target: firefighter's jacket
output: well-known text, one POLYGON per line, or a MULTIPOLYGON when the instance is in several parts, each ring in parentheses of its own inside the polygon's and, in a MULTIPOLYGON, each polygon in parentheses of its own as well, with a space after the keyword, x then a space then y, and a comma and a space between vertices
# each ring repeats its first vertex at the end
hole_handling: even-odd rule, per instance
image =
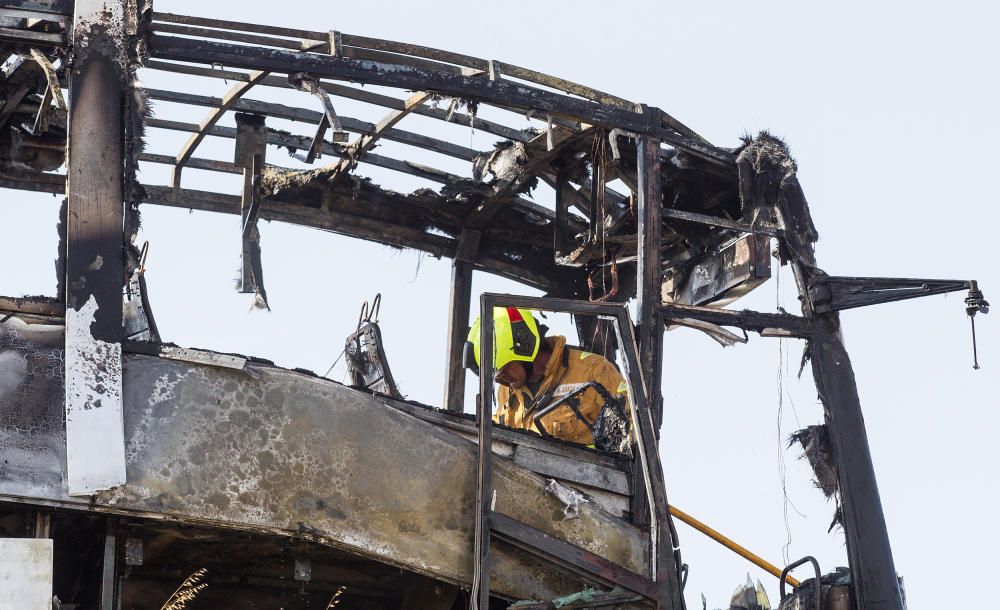
MULTIPOLYGON (((513 428, 527 429, 539 432, 534 423, 534 415, 536 411, 594 380, 605 388, 610 395, 616 397, 627 393, 627 385, 623 377, 611 363, 602 356, 574 348, 567 348, 565 337, 555 336, 545 339, 552 352, 536 396, 526 387, 515 390, 502 385, 498 387, 497 400, 497 409, 493 417, 494 422, 513 428)), ((542 425, 549 434, 561 439, 581 444, 592 445, 594 441, 588 427, 576 417, 568 405, 564 404, 541 419, 542 425)), ((579 401, 579 410, 592 426, 597 419, 606 400, 593 388, 589 388, 575 398, 579 401)))

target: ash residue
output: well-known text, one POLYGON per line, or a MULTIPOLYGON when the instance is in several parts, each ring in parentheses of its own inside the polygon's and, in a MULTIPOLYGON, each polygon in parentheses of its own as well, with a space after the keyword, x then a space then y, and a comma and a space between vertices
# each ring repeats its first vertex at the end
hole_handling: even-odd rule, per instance
POLYGON ((815 266, 814 245, 819 237, 811 216, 804 194, 797 178, 797 166, 785 142, 764 130, 755 138, 744 138, 745 145, 739 150, 736 162, 739 175, 739 194, 743 220, 754 222, 764 219, 777 222, 786 230, 786 240, 779 246, 779 255, 782 261, 793 259, 810 267, 815 266))
POLYGON ((528 162, 528 154, 526 146, 523 142, 516 142, 508 140, 504 140, 497 143, 492 151, 482 153, 476 156, 473 162, 473 179, 477 182, 485 182, 488 175, 493 177, 486 183, 495 189, 512 187, 512 192, 523 193, 531 191, 538 183, 538 177, 526 173, 528 162))
POLYGON ((265 165, 262 171, 261 185, 262 193, 265 197, 287 190, 292 190, 314 185, 319 179, 323 173, 322 169, 307 171, 296 171, 265 165))
POLYGON ((744 145, 738 155, 737 160, 746 160, 758 175, 764 176, 771 175, 780 178, 797 172, 797 165, 790 153, 788 146, 782 139, 775 136, 766 131, 761 131, 755 139, 747 135, 743 137, 744 145))

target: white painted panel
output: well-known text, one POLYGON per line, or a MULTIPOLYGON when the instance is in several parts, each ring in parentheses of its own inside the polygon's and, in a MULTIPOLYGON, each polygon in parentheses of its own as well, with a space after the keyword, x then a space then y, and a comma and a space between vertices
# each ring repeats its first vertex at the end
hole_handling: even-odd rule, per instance
POLYGON ((122 353, 120 344, 101 341, 92 337, 90 330, 97 307, 97 301, 92 297, 78 312, 69 307, 66 312, 66 349, 65 358, 66 374, 65 395, 68 495, 88 495, 123 484, 126 480, 122 396, 122 353))
POLYGON ((51 539, 0 538, 0 610, 52 610, 53 553, 53 543, 51 539))

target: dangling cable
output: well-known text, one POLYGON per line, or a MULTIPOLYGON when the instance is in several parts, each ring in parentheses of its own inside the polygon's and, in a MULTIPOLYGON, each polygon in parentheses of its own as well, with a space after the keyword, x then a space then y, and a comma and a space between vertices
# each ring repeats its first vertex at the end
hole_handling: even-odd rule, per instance
MULTIPOLYGON (((789 518, 789 505, 799 516, 804 516, 790 500, 787 490, 787 469, 784 452, 785 448, 782 438, 782 430, 783 410, 785 393, 784 380, 784 372, 787 365, 785 354, 785 347, 784 338, 779 338, 778 345, 778 368, 776 378, 778 397, 777 424, 778 456, 778 467, 780 483, 783 497, 783 520, 786 536, 786 540, 782 548, 782 560, 787 565, 790 561, 789 552, 792 541, 792 536, 789 518)), ((781 270, 779 266, 776 276, 776 308, 782 311, 781 296, 781 270)), ((789 393, 789 399, 795 415, 797 425, 799 425, 797 413, 795 413, 794 404, 789 393)))

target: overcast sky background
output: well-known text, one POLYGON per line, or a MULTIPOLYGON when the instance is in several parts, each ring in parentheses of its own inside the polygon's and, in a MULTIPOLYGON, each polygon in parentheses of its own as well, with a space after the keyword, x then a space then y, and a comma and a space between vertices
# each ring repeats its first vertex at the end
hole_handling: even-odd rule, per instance
MULTIPOLYGON (((996 237, 995 148, 998 138, 998 9, 989 3, 845 2, 827 5, 797 2, 509 2, 489 4, 159 1, 159 11, 364 35, 422 44, 529 67, 664 109, 719 146, 736 146, 739 136, 767 129, 789 141, 819 233, 818 262, 830 274, 979 279, 988 299, 1000 300, 996 237)), ((982 370, 973 372, 970 333, 961 293, 844 312, 844 333, 853 359, 898 571, 905 579, 910 609, 979 605, 988 594, 997 542, 996 503, 1000 324, 990 316, 977 318, 982 370)), ((237 218, 144 206, 142 239, 151 241, 147 275, 153 307, 165 341, 257 355, 323 373, 338 356, 364 299, 383 293, 381 322, 392 370, 409 398, 436 405, 441 403, 450 262, 304 228, 261 223, 265 279, 273 312, 249 311, 250 298, 232 290, 239 259, 237 218)), ((694 331, 678 330, 665 337, 663 458, 671 502, 779 565, 812 554, 826 572, 847 562, 840 532, 825 533, 834 508, 812 486, 810 469, 783 445, 789 433, 822 417, 810 375, 795 377, 803 345, 752 336, 749 344, 725 349, 694 331)), ((54 294, 53 259, 58 198, 3 191, 0 204, 9 229, 0 243, 2 294, 54 294)), ((732 590, 750 575, 763 582, 777 605, 777 580, 680 524, 684 560, 692 566, 685 596, 696 609, 704 592, 710 607, 726 607, 732 590)), ((738 307, 798 310, 790 272, 783 269, 738 307)), ((224 82, 181 78, 145 71, 143 82, 219 96, 228 87, 224 82)), ((485 149, 493 139, 409 116, 399 127, 428 130, 485 149)), ((424 183, 363 165, 358 172, 404 193, 424 183)), ((240 189, 231 177, 187 170, 184 186, 240 189)), ((317 101, 303 93, 256 90, 250 96, 314 108, 317 101)), ((151 152, 175 154, 186 136, 156 131, 149 138, 151 152)), ((385 110, 334 100, 339 113, 376 122, 385 110)), ((537 293, 479 273, 473 290, 537 293)), ((197 155, 231 159, 231 142, 208 139, 197 155)), ((161 103, 156 116, 196 122, 202 116, 161 103)), ((426 161, 426 156, 389 143, 381 150, 426 161)), ((163 183, 165 172, 144 167, 143 180, 163 183)), ((292 166, 282 151, 271 150, 269 162, 292 166)), ((443 169, 467 175, 464 165, 444 163, 443 169)))

